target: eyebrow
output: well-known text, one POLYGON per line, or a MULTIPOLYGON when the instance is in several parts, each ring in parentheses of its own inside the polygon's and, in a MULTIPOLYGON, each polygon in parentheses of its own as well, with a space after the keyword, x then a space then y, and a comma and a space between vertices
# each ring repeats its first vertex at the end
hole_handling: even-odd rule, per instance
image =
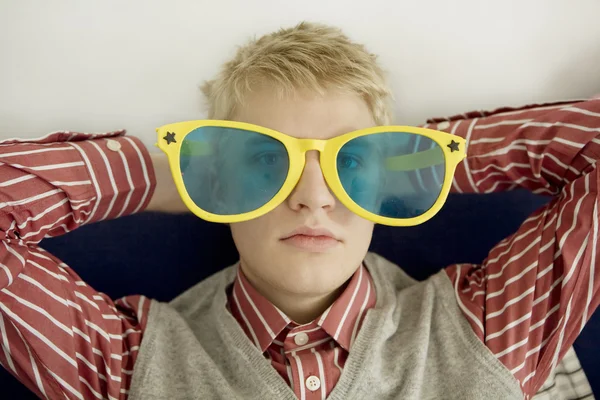
POLYGON ((335 132, 334 134, 331 138, 339 136, 353 132, 358 130, 365 129, 367 129, 365 127, 361 128, 355 127, 346 127, 342 129, 337 129, 333 131, 335 132))
POLYGON ((368 150, 372 150, 373 148, 377 149, 379 146, 376 144, 372 142, 365 139, 366 140, 359 140, 362 138, 356 138, 346 143, 341 147, 344 148, 358 148, 368 150))
POLYGON ((267 135, 261 134, 259 135, 261 136, 249 138, 244 144, 252 146, 264 144, 274 144, 274 142, 278 144, 281 144, 281 142, 275 138, 272 137, 267 135))

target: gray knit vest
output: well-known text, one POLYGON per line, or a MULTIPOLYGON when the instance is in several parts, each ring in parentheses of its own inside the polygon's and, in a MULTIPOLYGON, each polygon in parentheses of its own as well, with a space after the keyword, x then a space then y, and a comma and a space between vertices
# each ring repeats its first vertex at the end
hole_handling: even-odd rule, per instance
MULTIPOLYGON (((367 313, 359 333, 351 349, 340 379, 328 398, 334 400, 361 399, 480 399, 493 400, 522 399, 523 395, 515 378, 491 353, 476 336, 458 306, 454 289, 446 273, 442 271, 422 282, 414 281, 397 266, 375 254, 369 252, 364 262, 372 276, 377 294, 376 306, 367 313)), ((249 339, 226 307, 226 288, 235 280, 235 264, 197 284, 169 303, 152 302, 147 327, 139 352, 129 393, 131 399, 151 400, 232 399, 296 399, 294 392, 249 339)))

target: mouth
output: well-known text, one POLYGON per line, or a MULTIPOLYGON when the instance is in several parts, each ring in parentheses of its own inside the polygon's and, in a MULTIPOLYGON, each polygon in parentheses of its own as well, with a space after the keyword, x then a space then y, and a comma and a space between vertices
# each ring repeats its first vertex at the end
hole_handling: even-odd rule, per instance
POLYGON ((286 235, 280 239, 282 243, 304 251, 313 252, 325 252, 341 244, 341 242, 333 233, 326 229, 322 228, 311 228, 304 226, 286 235))

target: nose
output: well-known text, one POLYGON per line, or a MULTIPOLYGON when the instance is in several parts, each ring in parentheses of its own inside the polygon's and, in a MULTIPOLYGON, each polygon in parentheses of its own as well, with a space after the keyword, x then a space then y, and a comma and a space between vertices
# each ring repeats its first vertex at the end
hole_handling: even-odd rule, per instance
POLYGON ((317 212, 319 210, 330 211, 335 208, 336 198, 331 192, 322 173, 319 161, 319 153, 316 151, 310 151, 306 153, 306 161, 302 176, 291 194, 287 200, 289 207, 295 211, 300 211, 303 209, 313 212, 317 212))

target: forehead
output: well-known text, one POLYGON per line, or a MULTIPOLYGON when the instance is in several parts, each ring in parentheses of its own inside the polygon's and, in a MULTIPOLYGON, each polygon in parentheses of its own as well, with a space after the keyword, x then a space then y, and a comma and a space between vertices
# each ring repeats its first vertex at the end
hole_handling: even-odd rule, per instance
POLYGON ((326 139, 359 129, 371 127, 376 125, 366 103, 359 95, 333 91, 327 92, 323 95, 309 91, 297 91, 282 98, 274 89, 262 88, 252 92, 245 97, 245 102, 237 111, 233 119, 242 122, 250 123, 269 128, 299 138, 326 139))

